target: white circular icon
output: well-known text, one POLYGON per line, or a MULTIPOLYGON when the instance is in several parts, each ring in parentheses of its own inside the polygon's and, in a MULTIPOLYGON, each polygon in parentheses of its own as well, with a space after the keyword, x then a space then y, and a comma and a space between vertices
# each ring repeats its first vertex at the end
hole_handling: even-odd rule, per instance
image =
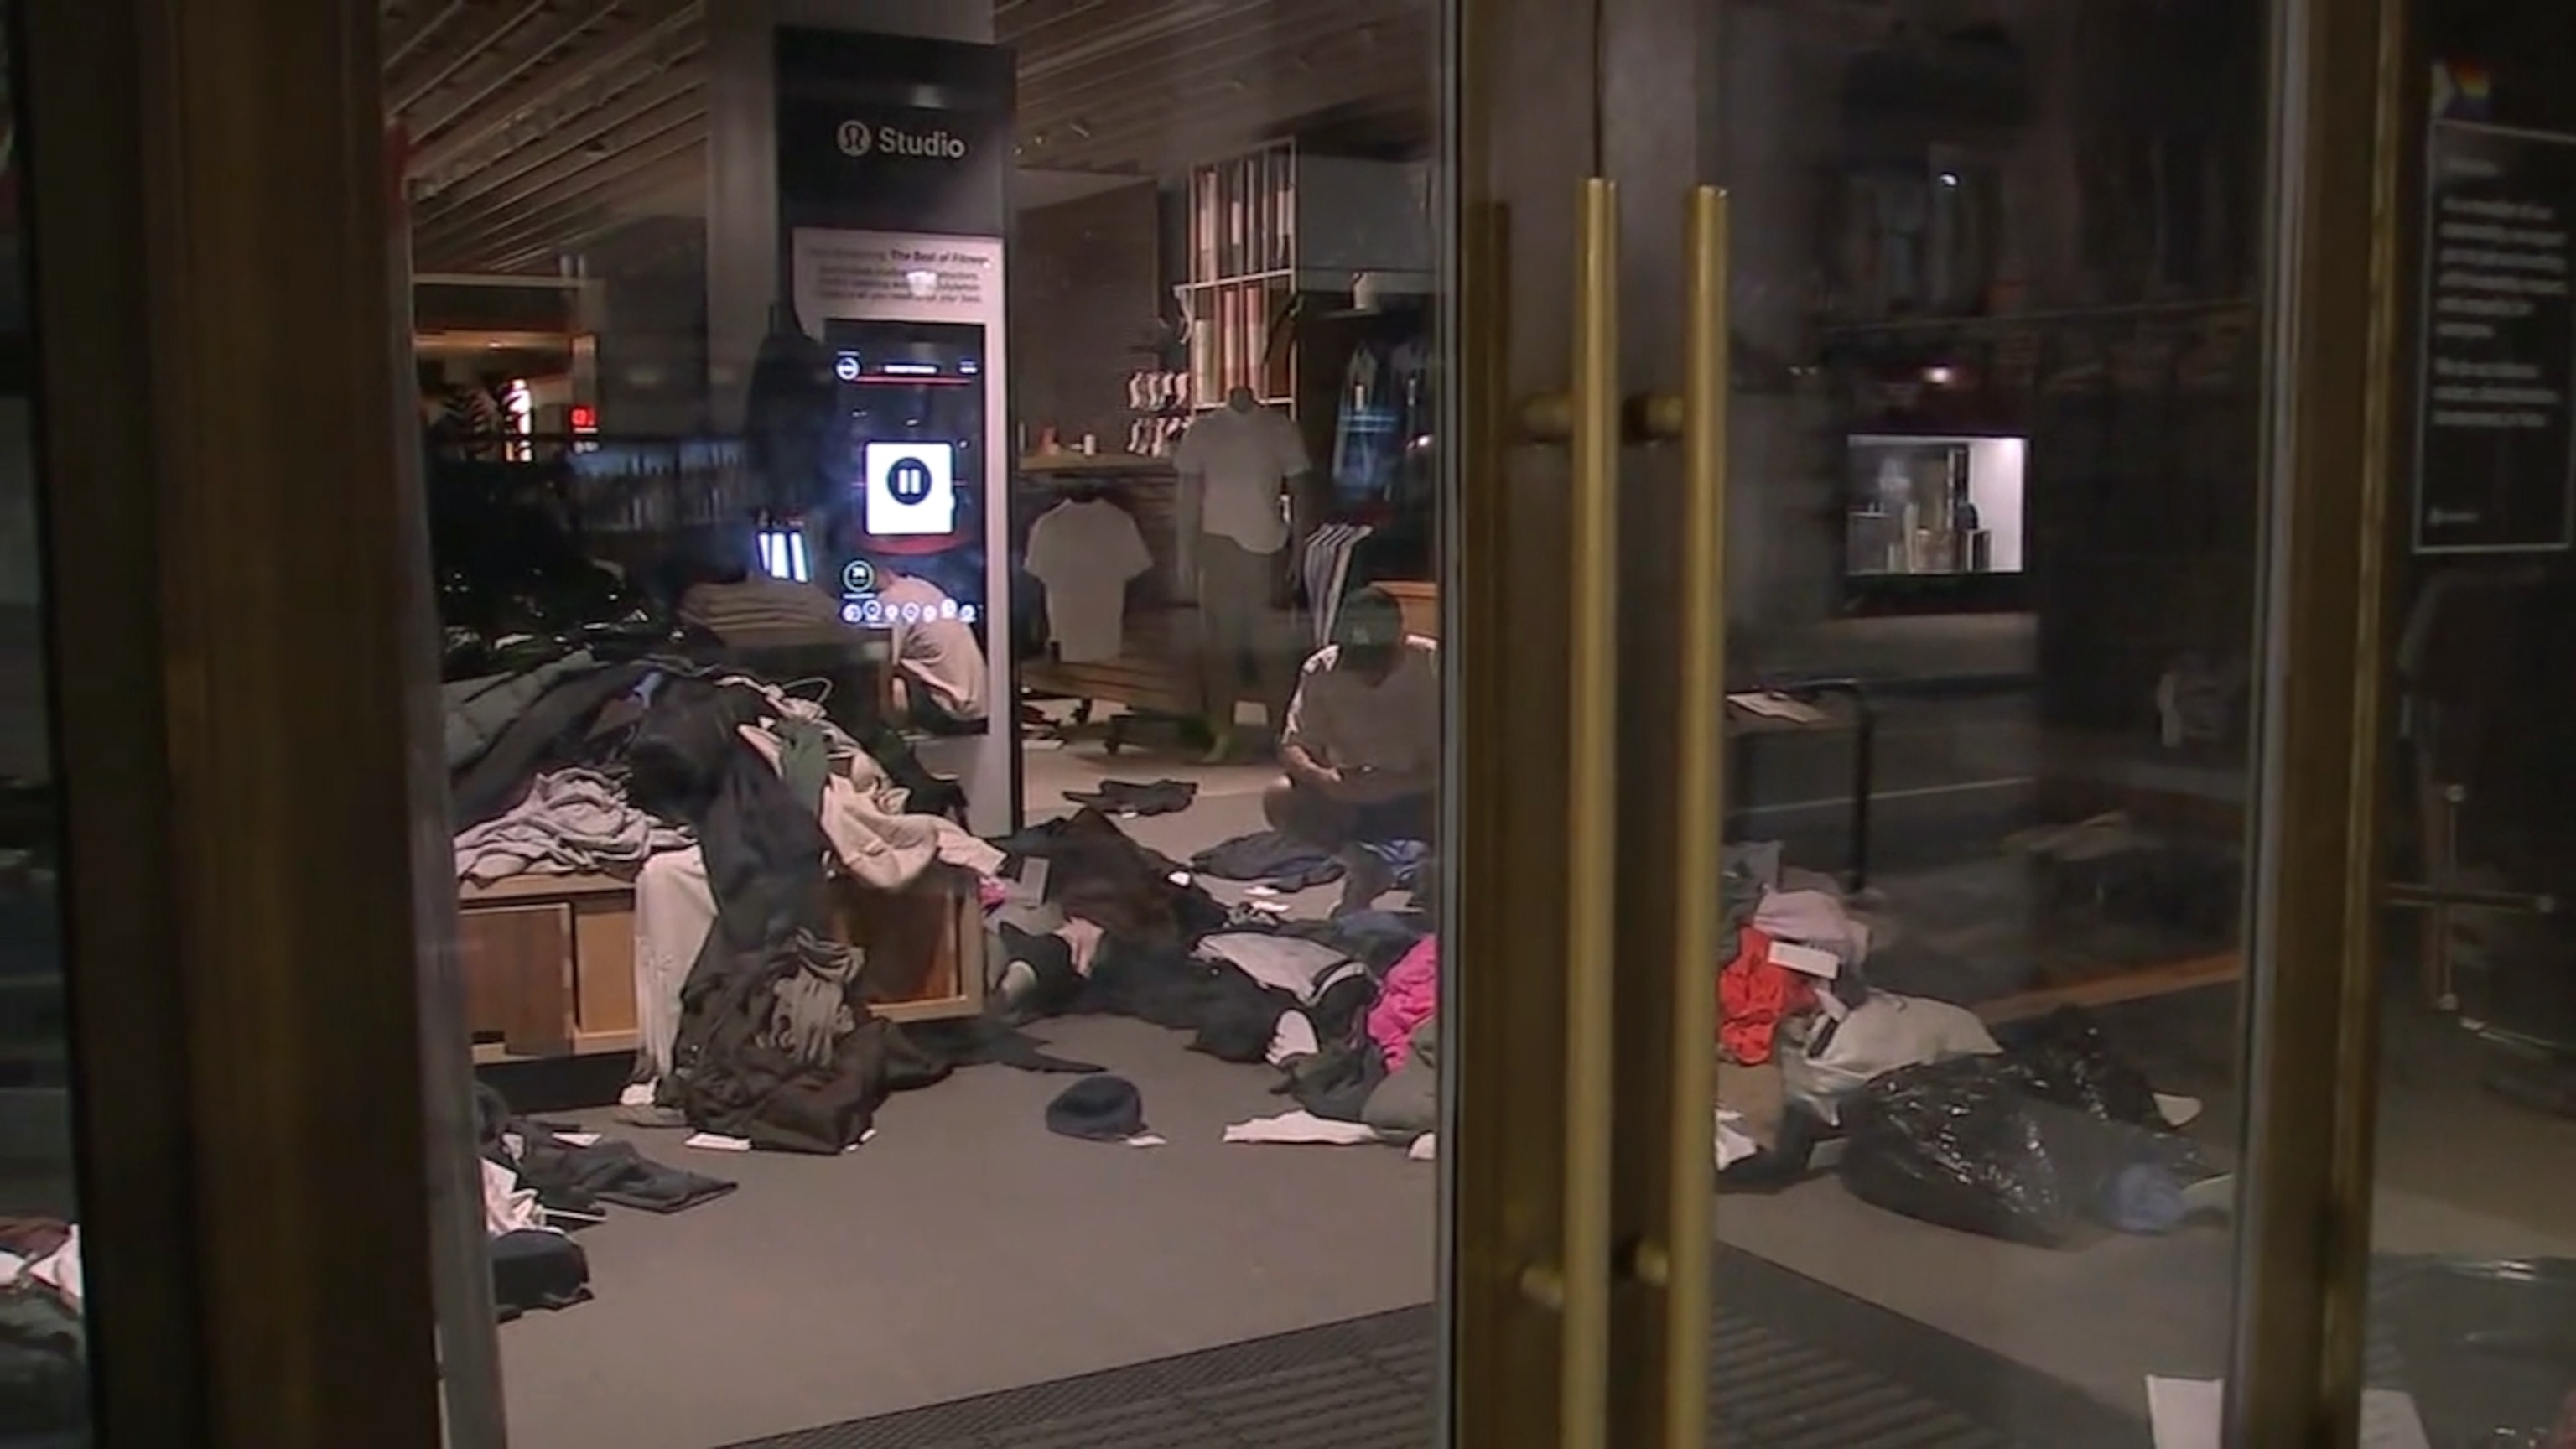
POLYGON ((865 594, 873 592, 875 580, 874 566, 867 559, 855 559, 845 564, 842 574, 842 581, 845 591, 855 594, 865 594))
POLYGON ((854 625, 862 623, 865 617, 865 612, 861 604, 854 602, 844 603, 840 611, 840 615, 844 623, 854 625))
POLYGON ((970 625, 977 621, 978 611, 976 606, 969 604, 960 607, 960 621, 970 625))
POLYGON ((959 616, 959 605, 953 600, 942 600, 939 606, 942 617, 953 620, 959 616))
POLYGON ((902 607, 902 616, 905 622, 918 624, 921 620, 922 611, 920 605, 915 602, 907 602, 902 607))
POLYGON ((857 355, 844 353, 837 356, 835 362, 835 375, 841 381, 846 383, 858 381, 863 371, 861 362, 857 355))
POLYGON ((865 605, 865 618, 871 624, 884 622, 885 612, 882 601, 870 598, 865 605))
POLYGON ((864 157, 872 152, 875 143, 874 128, 866 122, 858 120, 847 120, 840 124, 837 134, 837 146, 844 155, 852 157, 864 157))

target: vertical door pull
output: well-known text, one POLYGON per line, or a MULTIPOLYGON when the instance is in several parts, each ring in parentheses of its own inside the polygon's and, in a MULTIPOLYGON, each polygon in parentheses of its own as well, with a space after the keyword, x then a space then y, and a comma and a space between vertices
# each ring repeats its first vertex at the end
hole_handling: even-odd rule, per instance
POLYGON ((1581 186, 1567 438, 1570 457, 1570 577, 1566 888, 1566 1065, 1562 1261, 1529 1280, 1546 1287, 1561 1316, 1562 1412, 1559 1439, 1565 1449, 1606 1449, 1611 1291, 1611 1209, 1614 995, 1612 971, 1616 838, 1617 489, 1621 442, 1617 320, 1617 186, 1595 177, 1581 186))
POLYGON ((1719 187, 1699 186, 1688 195, 1686 222, 1685 349, 1681 429, 1684 496, 1681 518, 1680 663, 1674 840, 1678 878, 1671 1001, 1670 1200, 1665 1212, 1664 1273, 1666 1368, 1664 1425, 1666 1449, 1699 1449, 1708 1442, 1706 1392, 1713 1246, 1716 971, 1722 924, 1720 883, 1723 867, 1727 505, 1730 368, 1728 196, 1719 187))

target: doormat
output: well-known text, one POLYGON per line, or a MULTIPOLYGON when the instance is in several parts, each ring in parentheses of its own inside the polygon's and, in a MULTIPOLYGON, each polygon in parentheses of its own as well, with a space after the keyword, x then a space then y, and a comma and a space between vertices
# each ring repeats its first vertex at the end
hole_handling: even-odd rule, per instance
MULTIPOLYGON (((753 1441, 733 1449, 1422 1449, 1433 1443, 1437 1320, 1422 1306, 945 1404, 753 1441)), ((1712 1445, 1741 1449, 2149 1449, 2147 1426, 2052 1378, 1738 1250, 1720 1246, 1710 1382, 1712 1445)))

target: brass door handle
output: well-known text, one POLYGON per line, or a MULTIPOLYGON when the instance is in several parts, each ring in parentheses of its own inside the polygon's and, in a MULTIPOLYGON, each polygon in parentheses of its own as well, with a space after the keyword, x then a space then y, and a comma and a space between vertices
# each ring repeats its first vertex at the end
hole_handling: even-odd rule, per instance
POLYGON ((1618 477, 1621 441, 1617 321, 1617 186, 1597 176, 1581 183, 1570 389, 1561 400, 1539 399, 1523 407, 1523 430, 1540 438, 1560 427, 1570 460, 1566 828, 1565 1127, 1560 1239, 1555 1262, 1530 1264, 1521 1277, 1523 1292, 1560 1316, 1560 1442, 1567 1449, 1606 1449, 1612 1280, 1612 1125, 1615 993, 1610 969, 1614 924, 1617 728, 1616 706, 1618 477))
MULTIPOLYGON (((1663 1213, 1662 1238, 1640 1253, 1640 1278, 1665 1295, 1665 1443, 1668 1449, 1698 1449, 1707 1442, 1706 1379, 1714 1249, 1715 971, 1722 929, 1720 882, 1723 870, 1728 414, 1730 386, 1728 196, 1719 188, 1701 185, 1690 192, 1686 211, 1685 366, 1678 418, 1683 470, 1679 707, 1675 789, 1677 890, 1671 1001, 1670 1198, 1663 1213)), ((1654 422, 1652 397, 1640 411, 1654 422)))

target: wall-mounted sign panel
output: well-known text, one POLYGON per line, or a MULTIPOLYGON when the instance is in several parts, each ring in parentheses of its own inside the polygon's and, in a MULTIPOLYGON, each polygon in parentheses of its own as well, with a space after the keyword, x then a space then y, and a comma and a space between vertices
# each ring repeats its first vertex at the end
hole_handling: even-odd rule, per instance
POLYGON ((2568 549, 2576 537, 2576 298, 2571 298, 2571 224, 2576 222, 2576 137, 2439 118, 2429 131, 2413 547, 2423 554, 2512 553, 2568 549))

